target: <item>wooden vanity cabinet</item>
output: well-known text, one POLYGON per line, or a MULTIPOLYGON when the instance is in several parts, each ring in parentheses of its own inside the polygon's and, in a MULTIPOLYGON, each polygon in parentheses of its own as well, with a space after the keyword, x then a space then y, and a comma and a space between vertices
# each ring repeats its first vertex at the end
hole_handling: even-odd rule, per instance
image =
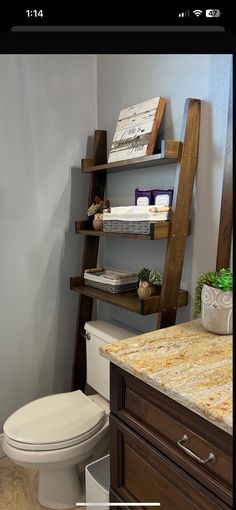
POLYGON ((232 508, 232 436, 162 393, 111 363, 110 433, 111 477, 110 498, 111 502, 124 501, 128 507, 128 502, 160 502, 162 510, 226 510, 232 508), (204 462, 211 453, 213 457, 213 461, 204 462), (189 450, 194 453, 193 457, 189 455, 189 450), (187 436, 187 440, 182 439, 187 436))

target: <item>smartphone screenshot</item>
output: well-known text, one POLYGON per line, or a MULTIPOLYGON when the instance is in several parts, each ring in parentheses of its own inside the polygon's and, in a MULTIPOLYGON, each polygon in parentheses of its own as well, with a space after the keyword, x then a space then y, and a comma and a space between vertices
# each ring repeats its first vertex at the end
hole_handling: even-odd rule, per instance
POLYGON ((0 446, 0 510, 87 509, 132 508, 174 510, 229 510, 234 508, 233 487, 233 372, 232 368, 233 262, 232 228, 233 224, 233 90, 235 35, 232 18, 226 6, 208 4, 203 8, 137 5, 134 16, 126 6, 67 5, 47 8, 32 3, 25 8, 6 6, 0 20, 0 446))

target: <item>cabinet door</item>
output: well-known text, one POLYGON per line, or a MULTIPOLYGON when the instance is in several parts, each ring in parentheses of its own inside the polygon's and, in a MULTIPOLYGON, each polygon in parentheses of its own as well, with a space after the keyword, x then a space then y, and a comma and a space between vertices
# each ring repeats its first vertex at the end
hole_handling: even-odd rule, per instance
POLYGON ((232 436, 163 394, 115 365, 111 364, 111 411, 118 418, 154 447, 161 451, 163 455, 168 457, 196 480, 228 505, 232 505, 232 436), (179 446, 178 442, 185 434, 188 438, 188 446, 199 458, 206 459, 212 452, 215 457, 215 462, 203 464, 187 455, 179 446))
MULTIPOLYGON (((133 502, 145 502, 160 503, 162 510, 229 510, 228 506, 209 491, 208 491, 178 466, 164 455, 124 425, 111 414, 110 419, 111 449, 110 453, 111 457, 111 489, 124 503, 133 502)), ((153 507, 149 506, 147 510, 153 510, 153 507)))

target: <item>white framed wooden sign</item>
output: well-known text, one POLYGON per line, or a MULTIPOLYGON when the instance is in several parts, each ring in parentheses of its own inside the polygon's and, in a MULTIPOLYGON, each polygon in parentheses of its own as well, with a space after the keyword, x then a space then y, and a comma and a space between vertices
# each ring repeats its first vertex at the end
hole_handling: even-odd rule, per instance
POLYGON ((160 97, 156 97, 133 106, 131 106, 121 110, 118 120, 108 160, 108 163, 118 161, 130 159, 153 154, 154 149, 158 132, 164 112, 166 102, 164 98, 160 97))

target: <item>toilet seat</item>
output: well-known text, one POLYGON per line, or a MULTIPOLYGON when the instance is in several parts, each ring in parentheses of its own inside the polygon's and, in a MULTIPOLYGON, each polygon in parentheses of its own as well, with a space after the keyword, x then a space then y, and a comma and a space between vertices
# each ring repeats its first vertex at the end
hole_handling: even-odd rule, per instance
POLYGON ((5 437, 8 444, 20 450, 37 451, 46 451, 62 449, 77 445, 85 441, 90 438, 104 426, 105 420, 102 420, 97 426, 91 429, 84 434, 76 437, 67 441, 50 443, 38 444, 34 443, 34 444, 20 442, 12 439, 5 433, 5 437))
POLYGON ((4 425, 4 432, 7 443, 12 446, 21 450, 46 451, 66 448, 84 442, 92 436, 103 427, 106 419, 106 412, 100 407, 90 398, 85 395, 80 391, 74 391, 74 392, 52 395, 38 399, 24 406, 11 415, 6 421, 4 425))

